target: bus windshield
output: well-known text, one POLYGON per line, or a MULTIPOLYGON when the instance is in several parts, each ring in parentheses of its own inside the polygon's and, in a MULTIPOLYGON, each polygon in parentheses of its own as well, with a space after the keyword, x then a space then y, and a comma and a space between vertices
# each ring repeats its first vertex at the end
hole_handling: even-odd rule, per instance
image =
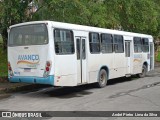
POLYGON ((34 45, 40 45, 47 44, 48 42, 48 33, 47 28, 45 24, 32 24, 30 25, 25 25, 11 28, 10 32, 9 37, 8 45, 11 46, 19 46, 34 45))

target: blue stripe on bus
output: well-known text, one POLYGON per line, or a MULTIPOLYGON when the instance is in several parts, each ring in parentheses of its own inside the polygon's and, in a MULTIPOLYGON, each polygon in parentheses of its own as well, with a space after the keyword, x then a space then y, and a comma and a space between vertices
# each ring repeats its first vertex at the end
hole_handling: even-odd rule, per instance
POLYGON ((32 83, 43 84, 54 85, 54 77, 55 76, 51 75, 47 77, 32 77, 18 76, 13 76, 10 78, 9 79, 10 82, 17 82, 28 83, 32 83))

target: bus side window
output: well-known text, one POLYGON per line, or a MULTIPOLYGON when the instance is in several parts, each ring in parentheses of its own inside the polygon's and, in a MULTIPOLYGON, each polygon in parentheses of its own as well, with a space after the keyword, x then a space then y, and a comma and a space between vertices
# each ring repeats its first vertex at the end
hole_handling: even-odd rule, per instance
POLYGON ((149 52, 149 42, 148 38, 142 38, 143 46, 143 52, 149 52))
POLYGON ((102 53, 112 53, 113 51, 113 39, 111 34, 103 34, 102 32, 101 37, 101 47, 102 53))
POLYGON ((82 39, 82 59, 86 59, 86 48, 85 50, 86 46, 85 43, 85 39, 82 39))
POLYGON ((134 51, 135 53, 139 53, 142 52, 142 42, 140 37, 135 37, 133 38, 134 42, 134 51))
POLYGON ((100 53, 100 44, 99 33, 89 33, 89 38, 90 52, 93 53, 100 53))
POLYGON ((55 29, 54 32, 55 49, 55 52, 58 54, 73 54, 74 52, 74 43, 73 36, 73 32, 69 30, 59 29, 55 29))
POLYGON ((80 58, 80 39, 78 37, 76 40, 77 53, 77 60, 81 59, 80 58))
POLYGON ((124 53, 124 47, 123 36, 121 35, 114 35, 114 49, 116 53, 124 53))

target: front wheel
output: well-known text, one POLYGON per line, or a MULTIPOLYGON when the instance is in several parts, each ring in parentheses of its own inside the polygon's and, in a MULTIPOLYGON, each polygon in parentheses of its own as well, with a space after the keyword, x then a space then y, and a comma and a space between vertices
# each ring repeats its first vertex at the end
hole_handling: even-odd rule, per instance
POLYGON ((142 68, 142 73, 140 73, 139 72, 138 77, 142 78, 146 76, 147 70, 147 69, 146 65, 143 65, 142 68))
POLYGON ((102 88, 106 86, 107 82, 107 75, 106 70, 102 69, 101 69, 99 74, 98 81, 96 85, 97 87, 102 88))

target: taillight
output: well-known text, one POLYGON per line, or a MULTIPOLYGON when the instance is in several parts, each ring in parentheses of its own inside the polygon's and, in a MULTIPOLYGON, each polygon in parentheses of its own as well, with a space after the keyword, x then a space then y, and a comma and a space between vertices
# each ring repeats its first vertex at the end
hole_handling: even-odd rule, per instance
POLYGON ((12 70, 10 66, 9 68, 7 69, 11 71, 12 70))
POLYGON ((49 68, 51 64, 48 60, 46 64, 49 68))
POLYGON ((10 67, 10 62, 8 62, 8 67, 10 67))
POLYGON ((46 61, 45 70, 43 76, 46 77, 49 75, 51 69, 51 65, 52 65, 51 61, 46 61))
POLYGON ((10 77, 13 76, 13 73, 10 62, 8 62, 8 72, 10 77))
POLYGON ((49 67, 46 67, 46 71, 48 72, 50 70, 49 67))

